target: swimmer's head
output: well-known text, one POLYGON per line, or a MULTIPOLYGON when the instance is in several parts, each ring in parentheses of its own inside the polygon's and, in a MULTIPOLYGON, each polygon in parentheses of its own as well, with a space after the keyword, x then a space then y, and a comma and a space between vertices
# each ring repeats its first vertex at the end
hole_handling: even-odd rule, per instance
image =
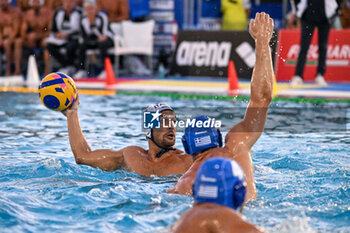
POLYGON ((194 119, 194 124, 190 124, 185 130, 182 140, 183 145, 186 152, 187 153, 192 155, 196 153, 201 152, 210 148, 218 147, 222 147, 222 136, 218 128, 213 127, 209 124, 207 125, 203 123, 211 119, 205 116, 198 116, 190 120, 191 123, 194 119), (197 124, 201 122, 203 124, 197 124))
POLYGON ((152 104, 147 107, 145 111, 145 112, 156 113, 158 112, 160 114, 160 128, 155 128, 147 131, 146 134, 146 138, 152 141, 159 147, 162 148, 169 148, 175 145, 176 128, 171 122, 177 121, 176 120, 176 118, 174 110, 168 105, 161 103, 158 104, 152 104))
POLYGON ((199 168, 193 187, 193 195, 195 203, 213 203, 229 207, 236 210, 242 206, 244 202, 246 193, 246 185, 243 171, 237 162, 231 159, 215 157, 205 161, 199 168))

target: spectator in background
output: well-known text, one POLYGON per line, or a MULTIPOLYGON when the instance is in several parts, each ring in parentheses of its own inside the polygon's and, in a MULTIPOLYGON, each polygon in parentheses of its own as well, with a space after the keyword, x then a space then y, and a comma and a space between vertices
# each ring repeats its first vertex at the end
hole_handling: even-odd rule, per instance
POLYGON ((129 12, 128 1, 126 0, 97 0, 97 8, 98 12, 103 10, 107 12, 108 18, 110 22, 116 22, 118 23, 124 20, 125 20, 129 19, 129 12))
POLYGON ((350 28, 350 0, 345 0, 342 5, 341 10, 340 19, 342 27, 342 28, 346 29, 350 28))
POLYGON ((71 75, 77 70, 78 64, 75 63, 77 56, 77 48, 79 48, 79 34, 80 12, 75 9, 76 2, 72 0, 62 0, 63 6, 56 11, 54 15, 52 25, 51 34, 46 40, 49 53, 59 62, 62 67, 59 71, 68 74, 66 75, 71 75), (61 48, 65 48, 65 53, 62 53, 61 48))
MULTIPOLYGON (((85 69, 86 49, 98 49, 100 53, 102 61, 102 65, 107 56, 107 52, 109 48, 113 47, 113 34, 110 29, 107 15, 101 11, 97 11, 95 0, 85 0, 84 5, 84 15, 81 21, 80 25, 83 38, 83 43, 80 49, 80 68, 78 72, 73 76, 76 78, 86 77, 87 73, 85 69)), ((104 72, 98 76, 104 77, 104 72)))
POLYGON ((0 3, 0 43, 0 47, 4 48, 5 53, 6 57, 6 68, 5 75, 19 75, 21 70, 20 70, 22 51, 22 40, 20 36, 21 13, 17 8, 10 6, 8 0, 1 0, 0 3), (13 60, 15 64, 15 68, 14 72, 11 72, 11 67, 13 60))
POLYGON ((247 233, 258 233, 263 231, 245 220, 241 214, 243 207, 246 194, 246 185, 243 170, 235 160, 220 157, 215 157, 207 160, 201 165, 196 175, 193 187, 194 206, 185 213, 172 227, 171 232, 176 233, 190 233, 195 232, 206 233, 213 232, 228 233, 232 232, 247 233))
POLYGON ((43 0, 29 0, 30 8, 24 14, 21 29, 21 36, 23 40, 23 46, 30 48, 41 48, 43 49, 45 69, 44 72, 45 75, 49 73, 49 64, 50 60, 48 51, 46 47, 46 43, 45 39, 49 36, 51 30, 49 30, 53 14, 52 10, 43 6, 44 3, 43 0))
POLYGON ((142 22, 147 20, 149 16, 150 12, 149 0, 129 0, 129 4, 130 10, 129 8, 130 16, 131 20, 135 22, 142 22))
POLYGON ((337 14, 337 10, 339 6, 336 0, 301 0, 298 4, 296 9, 295 5, 295 1, 291 0, 292 8, 297 11, 293 13, 301 20, 301 44, 295 74, 290 83, 291 86, 294 86, 303 84, 303 72, 307 57, 307 54, 315 27, 319 28, 318 29, 318 39, 319 53, 317 70, 317 74, 315 80, 316 84, 323 86, 328 86, 323 76, 326 70, 326 66, 327 48, 329 32, 334 19, 337 14))
POLYGON ((52 11, 56 11, 62 4, 62 0, 45 0, 44 6, 52 10, 52 11))
MULTIPOLYGON (((60 0, 43 0, 45 8, 52 9, 50 10, 55 11, 62 5, 62 1, 60 0)), ((27 11, 30 7, 30 2, 32 2, 32 0, 17 0, 17 7, 23 12, 27 11)))
POLYGON ((83 16, 83 10, 84 12, 83 7, 84 0, 74 0, 75 2, 75 10, 79 12, 80 16, 80 20, 81 20, 83 16))
POLYGON ((222 25, 222 30, 246 30, 248 25, 248 18, 250 15, 250 11, 251 5, 249 0, 221 0, 221 10, 223 14, 222 25))
POLYGON ((30 0, 17 0, 16 4, 19 9, 23 12, 25 12, 30 8, 29 1, 30 0))
POLYGON ((83 6, 84 0, 76 0, 76 4, 77 6, 82 8, 83 6))
POLYGON ((8 1, 11 6, 16 7, 17 7, 17 0, 10 0, 8 1))

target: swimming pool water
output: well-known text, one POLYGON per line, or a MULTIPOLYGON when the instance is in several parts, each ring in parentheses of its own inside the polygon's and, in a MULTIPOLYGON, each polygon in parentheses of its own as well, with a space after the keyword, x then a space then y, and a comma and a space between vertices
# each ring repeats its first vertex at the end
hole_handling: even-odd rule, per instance
MULTIPOLYGON (((36 94, 0 93, 0 232, 167 232, 168 228, 193 204, 192 197, 166 194, 165 190, 175 184, 179 176, 157 177, 145 177, 126 171, 105 172, 97 169, 75 164, 69 144, 65 117, 59 113, 44 109, 36 94)), ((283 129, 266 131, 254 146, 252 155, 259 198, 245 207, 244 214, 250 222, 263 227, 270 232, 350 232, 350 136, 342 121, 334 120, 332 130, 318 130, 327 127, 327 122, 319 123, 319 117, 305 117, 299 127, 305 131, 293 131, 296 127, 283 128, 292 116, 288 114, 281 117, 280 112, 272 109, 291 108, 309 109, 311 104, 299 104, 288 102, 273 102, 266 127, 283 129)), ((148 146, 141 128, 141 109, 151 103, 164 102, 178 108, 199 106, 225 108, 246 107, 246 102, 180 99, 132 96, 82 96, 79 114, 84 133, 92 149, 110 148, 114 150, 129 145, 148 146)), ((343 104, 328 104, 316 110, 330 116, 329 107, 350 107, 343 104)), ((230 119, 221 119, 227 124, 235 124, 241 116, 230 119)), ((176 145, 183 149, 180 138, 182 133, 178 132, 176 145)))

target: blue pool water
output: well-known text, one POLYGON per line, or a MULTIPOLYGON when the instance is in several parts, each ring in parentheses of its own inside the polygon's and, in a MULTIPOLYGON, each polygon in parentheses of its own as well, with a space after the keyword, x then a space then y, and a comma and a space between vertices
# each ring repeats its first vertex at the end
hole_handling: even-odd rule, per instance
MULTIPOLYGON (((45 109, 41 104, 36 94, 0 93, 0 232, 167 232, 168 228, 193 204, 192 197, 166 194, 165 190, 174 185, 179 176, 157 177, 145 177, 125 171, 107 172, 85 166, 75 164, 69 145, 65 118, 59 113, 45 109)), ((285 102, 274 102, 266 127, 272 129, 265 132, 253 148, 253 158, 258 195, 258 200, 245 206, 244 214, 248 221, 263 227, 270 232, 350 232, 350 137, 343 120, 347 117, 340 112, 329 111, 328 107, 350 107, 343 104, 328 104, 315 109, 309 104, 300 104, 285 102), (291 126, 293 113, 281 115, 281 111, 274 110, 292 108, 311 109, 311 114, 303 115, 302 123, 296 126, 291 126), (323 122, 313 115, 312 111, 335 116, 323 122), (332 126, 328 128, 328 122, 333 122, 332 126)), ((109 148, 116 149, 129 145, 148 146, 140 127, 141 109, 150 103, 165 102, 177 108, 203 106, 207 107, 226 108, 245 107, 247 103, 227 101, 178 99, 154 97, 124 96, 85 96, 81 95, 80 118, 81 124, 88 141, 93 149, 109 148)), ((234 124, 242 117, 240 116, 222 119, 225 124, 234 124)), ((177 135, 177 147, 182 148, 180 131, 177 135)))

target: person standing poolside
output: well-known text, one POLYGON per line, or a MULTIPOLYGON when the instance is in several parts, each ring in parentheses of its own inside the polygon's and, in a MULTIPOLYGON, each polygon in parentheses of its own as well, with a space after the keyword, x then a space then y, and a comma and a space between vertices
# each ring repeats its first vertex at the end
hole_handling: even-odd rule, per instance
POLYGON ((241 212, 242 212, 246 193, 246 186, 243 171, 237 163, 233 160, 219 157, 206 160, 199 169, 194 183, 193 190, 194 203, 193 207, 184 214, 171 228, 171 233, 190 233, 194 232, 207 233, 227 233, 231 232, 248 233, 258 233, 263 231, 257 227, 243 219, 241 212))
MULTIPOLYGON (((193 162, 191 156, 174 147, 176 132, 176 128, 166 127, 161 126, 159 129, 153 129, 148 132, 146 136, 148 140, 148 150, 138 146, 128 146, 117 151, 105 149, 95 150, 91 149, 81 129, 78 115, 79 97, 69 109, 62 112, 67 118, 69 138, 72 151, 74 155, 77 164, 82 164, 100 168, 107 171, 113 171, 117 169, 123 169, 147 176, 153 175, 164 176, 171 174, 181 174, 187 171, 193 162)), ((175 114, 172 108, 165 104, 150 105, 146 109, 147 112, 155 112, 161 115, 160 118, 167 117, 175 118, 175 114)))
MULTIPOLYGON (((274 72, 273 70, 271 54, 269 43, 273 33, 273 21, 267 13, 257 13, 255 19, 250 20, 249 31, 255 41, 256 51, 256 63, 253 71, 251 85, 251 97, 243 120, 234 126, 227 134, 225 138, 225 146, 221 147, 220 139, 221 137, 218 132, 216 133, 212 130, 208 129, 207 136, 211 137, 211 142, 208 147, 196 146, 196 137, 190 135, 196 135, 196 132, 190 133, 187 138, 185 130, 186 143, 189 147, 188 153, 195 156, 195 161, 191 167, 178 181, 174 187, 167 192, 188 195, 192 195, 192 185, 195 179, 197 171, 202 163, 207 159, 213 157, 218 156, 235 159, 244 170, 247 181, 247 194, 246 199, 256 199, 256 190, 253 172, 253 163, 250 155, 252 147, 261 135, 265 125, 268 107, 272 99, 273 79, 274 72)), ((192 131, 187 128, 186 131, 192 131)))
POLYGON ((291 0, 292 5, 295 12, 294 14, 301 20, 301 26, 300 49, 296 67, 295 74, 290 82, 291 86, 303 85, 303 75, 304 69, 307 59, 307 54, 315 27, 318 27, 318 42, 319 52, 317 70, 317 74, 315 79, 315 83, 322 86, 328 86, 323 76, 325 74, 326 70, 327 47, 330 28, 337 14, 340 0, 300 0, 299 4, 295 8, 294 0, 291 0))

